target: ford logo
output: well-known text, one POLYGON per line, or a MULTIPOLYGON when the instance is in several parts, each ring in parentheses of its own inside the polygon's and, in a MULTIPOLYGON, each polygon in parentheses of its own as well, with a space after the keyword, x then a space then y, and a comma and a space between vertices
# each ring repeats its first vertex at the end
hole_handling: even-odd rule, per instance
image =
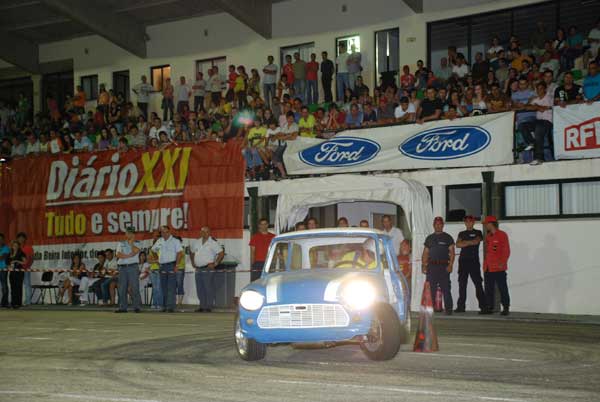
POLYGON ((300 160, 307 164, 314 166, 320 166, 335 167, 359 165, 373 159, 379 152, 381 148, 379 144, 371 140, 353 137, 338 137, 310 147, 304 150, 299 153, 300 160))
POLYGON ((478 126, 453 126, 449 127, 440 127, 425 131, 413 136, 402 143, 399 147, 399 151, 406 156, 417 159, 430 160, 444 160, 462 158, 480 152, 488 146, 491 140, 491 136, 488 131, 478 126))

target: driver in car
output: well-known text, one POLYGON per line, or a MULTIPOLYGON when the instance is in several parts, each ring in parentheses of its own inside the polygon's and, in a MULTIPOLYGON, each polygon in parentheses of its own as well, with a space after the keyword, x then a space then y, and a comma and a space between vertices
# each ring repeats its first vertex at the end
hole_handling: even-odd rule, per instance
POLYGON ((377 267, 376 250, 375 240, 371 239, 367 239, 358 250, 346 252, 341 259, 336 265, 337 268, 366 269, 374 269, 377 267))

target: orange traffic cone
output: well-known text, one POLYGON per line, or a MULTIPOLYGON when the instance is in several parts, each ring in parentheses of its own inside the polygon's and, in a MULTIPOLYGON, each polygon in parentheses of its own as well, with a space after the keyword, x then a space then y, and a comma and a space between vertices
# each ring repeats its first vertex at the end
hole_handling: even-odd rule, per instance
POLYGON ((443 304, 443 293, 441 288, 438 284, 435 295, 434 310, 436 312, 442 312, 444 307, 443 304))
POLYGON ((429 282, 425 282, 419 314, 419 321, 414 344, 413 351, 416 352, 434 352, 439 350, 437 336, 433 327, 433 307, 431 297, 431 291, 429 282))

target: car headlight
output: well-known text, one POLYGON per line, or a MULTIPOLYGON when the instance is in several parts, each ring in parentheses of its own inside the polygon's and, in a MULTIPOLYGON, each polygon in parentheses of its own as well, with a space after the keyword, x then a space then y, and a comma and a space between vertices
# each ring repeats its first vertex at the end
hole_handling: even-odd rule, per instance
POLYGON ((351 281, 343 288, 342 295, 342 299, 352 310, 363 310, 370 307, 375 302, 376 296, 376 292, 373 285, 365 281, 351 281))
POLYGON ((258 310, 264 303, 264 297, 259 293, 255 291, 249 290, 245 291, 241 294, 239 302, 242 307, 247 310, 252 311, 258 310))

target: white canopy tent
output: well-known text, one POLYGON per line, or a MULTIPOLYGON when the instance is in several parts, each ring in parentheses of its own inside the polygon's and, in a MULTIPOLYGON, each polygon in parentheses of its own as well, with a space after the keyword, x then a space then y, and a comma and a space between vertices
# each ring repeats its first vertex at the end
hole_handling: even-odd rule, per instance
POLYGON ((433 217, 430 196, 427 188, 418 181, 381 176, 371 176, 347 174, 324 177, 288 180, 279 182, 264 182, 259 185, 259 196, 278 194, 275 227, 277 233, 293 227, 296 222, 304 220, 307 216, 310 208, 324 206, 343 202, 366 201, 374 201, 394 203, 402 207, 406 215, 411 231, 413 250, 412 257, 413 263, 412 287, 413 291, 411 304, 415 309, 419 306, 424 277, 420 273, 420 259, 425 238, 432 230, 432 223, 433 217))

